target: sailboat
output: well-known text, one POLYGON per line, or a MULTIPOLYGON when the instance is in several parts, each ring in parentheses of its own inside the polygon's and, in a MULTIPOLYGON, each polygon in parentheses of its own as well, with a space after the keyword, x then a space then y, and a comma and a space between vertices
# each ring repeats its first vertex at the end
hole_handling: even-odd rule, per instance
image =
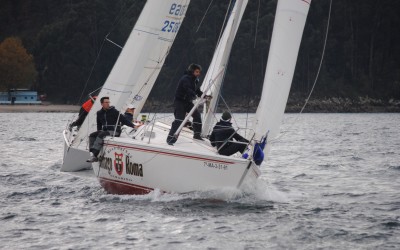
MULTIPOLYGON (((148 0, 145 5, 134 27, 115 64, 99 94, 97 100, 104 96, 108 96, 117 110, 125 110, 128 105, 133 104, 138 114, 150 92, 161 69, 184 19, 186 11, 190 3, 190 0, 148 0)), ((89 154, 88 141, 88 135, 96 130, 96 112, 101 108, 100 101, 95 102, 79 131, 70 131, 66 128, 63 132, 64 144, 64 156, 61 171, 69 172, 73 172, 87 169, 91 169, 91 164, 86 162, 89 154)))
MULTIPOLYGON (((239 188, 254 183, 261 174, 260 165, 263 159, 260 155, 268 151, 269 146, 267 138, 274 138, 278 133, 290 89, 302 35, 311 0, 279 0, 277 7, 271 44, 261 100, 255 117, 254 126, 252 130, 249 157, 243 157, 240 153, 230 156, 219 155, 216 149, 211 146, 210 142, 193 140, 191 131, 181 126, 178 130, 179 138, 173 147, 165 143, 171 124, 160 122, 156 113, 148 123, 136 130, 126 128, 120 137, 106 137, 98 162, 92 163, 93 170, 101 185, 107 192, 117 194, 145 194, 157 189, 166 192, 187 193, 185 192, 216 190, 226 188, 239 188)), ((204 103, 203 96, 210 93, 217 97, 226 69, 231 47, 246 6, 248 0, 236 0, 218 44, 203 84, 203 95, 196 103, 192 111, 204 103)), ((130 102, 134 104, 139 101, 143 101, 147 96, 138 94, 135 89, 141 86, 139 85, 132 86, 129 95, 119 95, 119 102, 121 106, 130 102)), ((216 110, 216 102, 211 102, 206 109, 209 116, 216 110)), ((114 85, 114 81, 107 81, 100 94, 114 85)), ((115 69, 124 53, 125 48, 129 43, 129 39, 109 77, 113 74, 114 69, 123 71, 123 69, 115 69)), ((202 128, 204 136, 209 133, 210 126, 202 128)), ((94 112, 90 112, 88 120, 94 120, 94 112)), ((75 140, 81 140, 82 135, 77 135, 75 140)), ((153 1, 148 1, 141 15, 142 16, 148 4, 153 1)), ((144 56, 138 59, 144 60, 149 59, 144 56)), ((113 97, 107 92, 112 102, 113 97)), ((159 25, 158 30, 163 28, 159 25)))

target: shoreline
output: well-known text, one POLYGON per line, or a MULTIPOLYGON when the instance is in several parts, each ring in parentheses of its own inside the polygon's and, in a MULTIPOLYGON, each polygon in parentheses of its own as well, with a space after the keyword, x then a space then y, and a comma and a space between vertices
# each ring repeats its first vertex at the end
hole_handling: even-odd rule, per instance
POLYGON ((79 112, 80 108, 80 106, 74 105, 67 105, 48 104, 44 105, 0 105, 0 113, 36 113, 34 112, 41 113, 74 113, 79 112))
MULTIPOLYGON (((373 106, 369 105, 340 107, 328 105, 323 105, 323 109, 320 105, 311 105, 306 107, 303 113, 400 113, 400 107, 396 106, 373 106)), ((78 113, 80 109, 80 106, 74 105, 0 105, 0 113, 78 113)), ((157 113, 173 113, 173 109, 172 105, 166 105, 162 107, 157 105, 144 107, 141 113, 155 113, 155 109, 157 113)), ((249 109, 235 106, 230 108, 233 113, 256 113, 256 107, 250 107, 249 109)), ((301 105, 288 105, 285 110, 285 113, 298 113, 301 109, 301 105)), ((221 113, 225 110, 220 106, 216 112, 221 113)))
MULTIPOLYGON (((302 113, 400 113, 400 100, 393 100, 385 101, 378 99, 374 99, 366 97, 353 100, 346 98, 327 98, 310 100, 302 113)), ((71 105, 53 104, 46 102, 39 105, 0 105, 0 113, 29 113, 33 112, 72 113, 78 113, 81 107, 78 105, 71 105)), ((143 108, 142 113, 173 113, 173 103, 170 101, 154 100, 153 98, 149 98, 143 108)), ((228 108, 235 113, 256 113, 258 101, 252 101, 249 103, 244 100, 230 101, 234 104, 228 108)), ((294 98, 289 100, 285 109, 285 113, 299 113, 304 104, 304 100, 300 98, 294 98)), ((222 113, 226 108, 220 104, 217 109, 217 113, 222 113)), ((199 108, 201 111, 202 107, 199 108)))

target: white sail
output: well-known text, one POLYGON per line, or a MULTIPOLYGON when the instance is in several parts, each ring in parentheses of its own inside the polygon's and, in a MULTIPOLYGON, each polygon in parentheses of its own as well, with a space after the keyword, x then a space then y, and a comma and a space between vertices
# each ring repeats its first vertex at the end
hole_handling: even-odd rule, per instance
POLYGON ((96 113, 101 107, 100 102, 100 98, 104 96, 110 97, 111 104, 122 112, 128 103, 133 103, 134 97, 137 103, 137 107, 141 109, 157 77, 184 18, 190 0, 148 0, 137 21, 120 55, 108 77, 97 99, 72 144, 73 146, 79 145, 91 132, 96 131, 96 113))
POLYGON ((202 112, 206 112, 206 113, 203 119, 202 135, 206 136, 210 134, 213 124, 212 125, 214 114, 215 114, 218 102, 218 97, 228 62, 229 57, 233 42, 243 15, 245 9, 248 2, 248 0, 237 0, 233 8, 223 33, 216 49, 210 65, 202 85, 201 90, 205 91, 209 84, 213 84, 207 93, 213 97, 210 102, 207 108, 202 112), (220 70, 223 70, 223 74, 220 74, 220 70), (221 76, 217 77, 218 74, 221 76))
POLYGON ((269 53, 266 72, 261 99, 256 114, 254 124, 255 136, 255 140, 260 140, 269 130, 268 140, 275 138, 279 132, 279 128, 282 121, 283 115, 287 101, 293 77, 299 49, 300 44, 311 0, 279 0, 277 7, 273 31, 269 53))

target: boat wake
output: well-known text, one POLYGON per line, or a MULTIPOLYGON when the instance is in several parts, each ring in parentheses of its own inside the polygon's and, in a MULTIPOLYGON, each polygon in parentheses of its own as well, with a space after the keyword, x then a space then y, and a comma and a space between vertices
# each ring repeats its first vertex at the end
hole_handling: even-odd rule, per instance
POLYGON ((120 202, 141 201, 155 203, 164 203, 184 201, 186 202, 191 201, 195 203, 200 201, 203 202, 229 203, 252 204, 256 204, 265 202, 274 203, 289 203, 293 197, 294 199, 299 196, 292 193, 287 193, 280 191, 265 180, 259 178, 254 184, 240 188, 242 189, 230 188, 226 188, 215 190, 199 191, 181 194, 175 193, 165 193, 158 189, 156 189, 149 193, 144 195, 121 195, 107 194, 101 193, 99 199, 102 201, 116 201, 120 202))

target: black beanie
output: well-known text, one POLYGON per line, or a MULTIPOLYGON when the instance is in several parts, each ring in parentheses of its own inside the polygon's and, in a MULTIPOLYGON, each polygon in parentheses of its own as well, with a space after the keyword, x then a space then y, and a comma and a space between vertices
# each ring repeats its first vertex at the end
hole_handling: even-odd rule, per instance
POLYGON ((222 115, 221 119, 225 121, 227 121, 231 119, 232 117, 230 113, 226 111, 222 114, 222 115))

